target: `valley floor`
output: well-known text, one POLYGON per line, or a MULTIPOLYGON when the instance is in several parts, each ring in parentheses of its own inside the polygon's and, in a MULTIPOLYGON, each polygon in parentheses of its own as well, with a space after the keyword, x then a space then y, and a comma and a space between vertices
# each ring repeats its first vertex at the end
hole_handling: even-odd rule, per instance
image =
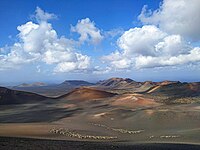
POLYGON ((112 97, 97 99, 70 100, 64 99, 51 99, 35 103, 12 105, 4 105, 0 106, 0 149, 4 150, 15 149, 23 150, 24 149, 68 149, 72 150, 75 149, 79 150, 102 149, 137 149, 142 150, 161 149, 200 149, 200 103, 184 104, 173 104, 169 105, 162 103, 158 103, 149 98, 146 98, 138 94, 126 94, 112 97), (188 144, 195 144, 193 145, 186 145, 188 144))

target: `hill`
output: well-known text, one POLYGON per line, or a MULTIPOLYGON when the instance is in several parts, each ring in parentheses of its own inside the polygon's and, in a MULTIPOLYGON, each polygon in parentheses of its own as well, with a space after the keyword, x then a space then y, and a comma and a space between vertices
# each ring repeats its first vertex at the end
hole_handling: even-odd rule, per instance
POLYGON ((66 94, 58 98, 69 100, 90 100, 104 98, 115 96, 116 94, 100 90, 98 90, 93 88, 83 87, 79 87, 81 88, 77 88, 66 94))
POLYGON ((97 82, 97 84, 95 85, 106 88, 119 89, 124 89, 136 87, 140 87, 142 84, 139 82, 137 82, 131 79, 127 78, 111 78, 109 79, 97 82))
POLYGON ((160 105, 160 104, 155 101, 154 99, 146 98, 142 95, 138 94, 123 94, 119 95, 113 98, 112 99, 111 105, 118 106, 124 106, 130 108, 152 107, 160 105))
POLYGON ((165 85, 157 85, 151 88, 142 94, 147 94, 145 95, 150 96, 158 101, 163 102, 167 104, 182 104, 199 103, 200 101, 200 82, 187 83, 175 82, 177 83, 173 83, 165 85))
POLYGON ((190 83, 185 83, 178 82, 174 83, 165 85, 158 85, 154 87, 153 87, 146 91, 148 93, 154 95, 160 95, 174 97, 186 97, 191 96, 189 97, 196 96, 200 95, 200 82, 190 83))
POLYGON ((46 97, 36 94, 28 92, 19 91, 8 89, 9 88, 0 87, 0 105, 14 104, 18 104, 29 103, 37 102, 47 99, 46 97))

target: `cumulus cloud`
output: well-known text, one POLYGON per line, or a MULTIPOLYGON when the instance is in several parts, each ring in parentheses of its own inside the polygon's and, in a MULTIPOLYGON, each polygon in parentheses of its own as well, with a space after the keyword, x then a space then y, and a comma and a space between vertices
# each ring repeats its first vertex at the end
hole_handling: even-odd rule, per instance
POLYGON ((8 53, 0 53, 0 70, 15 69, 20 67, 21 65, 29 63, 35 61, 37 58, 37 56, 33 57, 28 53, 24 53, 23 48, 21 44, 22 43, 15 43, 13 46, 7 47, 6 46, 8 53))
MULTIPOLYGON (((97 28, 94 22, 87 18, 79 20, 75 26, 71 26, 71 32, 75 32, 80 35, 78 41, 67 38, 63 36, 59 37, 48 20, 58 18, 55 14, 45 12, 37 6, 34 17, 37 22, 31 21, 17 27, 19 33, 17 36, 19 41, 11 45, 0 48, 0 70, 17 68, 25 64, 34 63, 38 64, 43 63, 46 65, 52 65, 54 73, 65 72, 84 72, 88 71, 97 74, 107 73, 113 70, 130 70, 133 68, 149 68, 181 65, 186 64, 199 64, 200 60, 200 49, 198 46, 194 46, 193 42, 200 40, 200 32, 199 28, 200 20, 200 1, 196 0, 187 1, 187 0, 165 0, 160 5, 158 9, 153 11, 144 6, 141 13, 138 17, 143 24, 143 27, 134 27, 125 31, 121 29, 115 29, 103 32, 97 28), (119 37, 116 42, 117 46, 117 50, 100 58, 106 67, 98 66, 93 69, 90 66, 91 58, 88 56, 81 53, 77 49, 80 45, 85 43, 98 44, 105 38, 110 38, 115 39, 112 37, 119 37)), ((39 71, 40 73, 42 71, 40 66, 39 71)))
POLYGON ((109 62, 112 68, 119 69, 129 69, 132 65, 132 61, 130 57, 130 60, 127 56, 126 58, 126 55, 121 53, 118 51, 115 52, 110 54, 111 55, 104 56, 100 59, 104 62, 102 63, 107 63, 109 62))
POLYGON ((97 44, 101 42, 103 38, 103 36, 100 31, 95 25, 96 24, 89 19, 90 18, 87 18, 79 20, 77 24, 75 26, 71 26, 71 32, 78 32, 76 33, 80 34, 79 40, 81 43, 88 42, 92 43, 93 44, 97 44))
POLYGON ((119 36, 120 36, 124 33, 124 29, 122 28, 116 28, 106 31, 104 31, 104 34, 106 38, 113 38, 119 36))
POLYGON ((149 56, 140 56, 136 58, 136 67, 139 68, 149 68, 171 66, 184 64, 191 63, 195 63, 199 61, 200 61, 200 48, 198 47, 196 47, 187 53, 189 54, 183 54, 175 56, 170 57, 164 56, 155 57, 149 56))
POLYGON ((80 70, 83 71, 87 71, 88 69, 89 64, 90 66, 90 57, 88 57, 88 56, 76 53, 77 60, 76 62, 72 61, 64 62, 59 63, 54 70, 54 72, 67 72, 74 71, 76 72, 80 70))
POLYGON ((132 28, 125 32, 118 40, 118 46, 122 49, 123 49, 125 54, 128 55, 136 54, 138 53, 144 55, 154 55, 154 45, 164 37, 166 36, 166 33, 165 33, 160 30, 155 26, 150 26, 150 25, 148 26, 144 26, 141 28, 132 28))
POLYGON ((93 72, 92 70, 93 74, 99 74, 97 75, 102 74, 106 74, 110 72, 111 70, 112 72, 112 68, 107 66, 107 67, 104 68, 99 66, 95 66, 93 72))
POLYGON ((50 65, 52 64, 55 65, 54 72, 66 72, 73 71, 75 72, 89 69, 90 63, 90 57, 82 54, 76 51, 75 46, 76 42, 72 40, 68 39, 63 36, 59 38, 56 32, 53 28, 51 24, 46 21, 55 17, 55 14, 50 14, 45 12, 38 7, 37 7, 35 16, 39 23, 34 23, 30 21, 22 25, 17 27, 19 34, 18 33, 19 42, 15 43, 14 45, 9 47, 8 53, 4 54, 0 52, 0 66, 1 70, 15 68, 27 63, 36 62, 43 62, 50 65))
POLYGON ((193 40, 200 40, 200 32, 199 28, 200 20, 200 1, 198 0, 164 0, 163 2, 158 9, 153 11, 150 9, 148 10, 147 6, 144 6, 141 13, 138 18, 145 24, 151 24, 158 25, 161 29, 170 34, 179 34, 184 37, 189 38, 193 40))
POLYGON ((118 40, 118 45, 121 51, 117 51, 110 54, 101 58, 103 62, 109 63, 112 67, 117 69, 144 68, 149 68, 169 66, 182 65, 182 64, 193 63, 200 61, 200 57, 197 55, 200 55, 199 47, 194 47, 186 42, 180 35, 171 35, 161 30, 157 27, 153 25, 146 25, 140 28, 132 28, 125 32, 118 40))
POLYGON ((55 14, 51 13, 44 12, 40 7, 36 7, 35 14, 33 17, 39 22, 44 21, 48 21, 48 20, 57 18, 57 16, 55 14))
POLYGON ((193 46, 192 42, 200 40, 200 29, 199 31, 200 17, 200 0, 163 0, 158 9, 154 10, 148 9, 147 6, 144 6, 138 18, 144 25, 140 27, 131 28, 122 34, 117 41, 118 48, 119 50, 101 58, 104 63, 108 63, 112 67, 116 69, 126 69, 135 68, 139 69, 144 68, 150 68, 181 65, 190 64, 198 64, 200 61, 200 47, 196 46, 197 47, 193 46))

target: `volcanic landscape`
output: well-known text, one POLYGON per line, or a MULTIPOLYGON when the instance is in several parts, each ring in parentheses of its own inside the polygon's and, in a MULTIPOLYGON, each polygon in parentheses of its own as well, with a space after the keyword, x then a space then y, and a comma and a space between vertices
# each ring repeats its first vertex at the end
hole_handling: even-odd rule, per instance
MULTIPOLYGON (((68 80, 60 84, 48 85, 43 83, 23 84, 11 87, 0 87, 0 137, 10 137, 29 138, 51 140, 78 141, 114 143, 132 144, 137 143, 144 143, 148 144, 155 143, 164 143, 199 144, 200 138, 200 82, 189 83, 176 81, 171 81, 153 82, 149 81, 143 82, 137 82, 131 79, 123 78, 112 78, 94 83, 90 83, 85 81, 73 80, 68 80)), ((4 140, 0 139, 1 149, 6 148, 1 145, 4 140)))

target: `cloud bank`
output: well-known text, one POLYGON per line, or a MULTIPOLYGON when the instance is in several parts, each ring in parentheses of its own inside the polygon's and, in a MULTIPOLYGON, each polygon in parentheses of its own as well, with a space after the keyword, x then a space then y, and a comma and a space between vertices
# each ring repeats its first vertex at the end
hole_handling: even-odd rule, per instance
POLYGON ((170 34, 178 34, 186 38, 189 38, 193 40, 200 40, 200 32, 199 28, 200 20, 200 1, 198 0, 164 0, 163 2, 157 10, 152 11, 151 9, 147 10, 148 6, 144 6, 141 13, 138 18, 145 24, 151 24, 159 26, 160 29, 170 34))
POLYGON ((190 64, 188 63, 194 64, 200 61, 200 47, 196 47, 191 44, 194 41, 200 40, 200 32, 199 28, 200 18, 200 1, 196 0, 189 1, 187 0, 164 0, 158 9, 154 11, 150 10, 151 9, 147 10, 147 6, 144 6, 141 13, 138 17, 144 25, 141 27, 130 28, 129 30, 125 31, 123 35, 118 39, 117 43, 119 50, 101 58, 104 63, 108 63, 112 68, 119 69, 135 69, 150 68, 172 66, 183 65, 190 64))
POLYGON ((48 65, 55 65, 53 72, 77 72, 89 69, 90 67, 90 57, 86 55, 80 54, 82 53, 76 51, 76 41, 67 38, 63 36, 59 37, 56 32, 47 20, 56 18, 55 14, 44 12, 41 8, 37 7, 35 13, 34 17, 37 19, 37 24, 30 21, 22 25, 17 27, 18 33, 19 42, 14 43, 14 45, 7 47, 1 48, 7 51, 7 54, 0 54, 0 68, 1 70, 18 68, 25 64, 37 62, 42 62, 48 65))

